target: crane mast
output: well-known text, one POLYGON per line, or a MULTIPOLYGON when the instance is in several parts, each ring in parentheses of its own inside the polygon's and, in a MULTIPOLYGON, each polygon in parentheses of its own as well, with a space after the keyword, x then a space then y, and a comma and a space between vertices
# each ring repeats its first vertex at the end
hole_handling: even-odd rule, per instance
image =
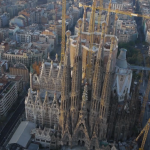
POLYGON ((147 103, 150 90, 150 76, 149 78, 146 90, 143 100, 141 111, 139 118, 139 123, 142 124, 142 121, 144 116, 145 108, 147 103))
POLYGON ((106 23, 107 27, 105 29, 105 33, 108 34, 109 28, 109 19, 111 7, 111 0, 110 1, 108 8, 107 14, 106 23))
MULTIPOLYGON (((129 15, 127 16, 141 17, 145 18, 150 19, 150 16, 143 15, 137 14, 132 13, 132 12, 116 10, 112 10, 111 7, 111 0, 110 1, 108 8, 103 8, 103 0, 100 0, 100 6, 98 7, 96 7, 96 0, 93 0, 93 5, 91 6, 83 5, 85 9, 85 7, 87 7, 92 9, 91 11, 91 15, 89 25, 89 36, 90 34, 89 39, 89 51, 87 53, 87 59, 86 76, 87 82, 91 83, 89 82, 91 82, 92 61, 91 63, 92 59, 92 53, 93 43, 93 39, 95 24, 95 11, 98 10, 99 10, 98 24, 98 28, 97 30, 99 33, 100 29, 101 13, 100 9, 101 10, 104 10, 108 12, 108 17, 107 15, 106 23, 107 27, 105 29, 105 33, 107 34, 109 30, 109 16, 110 12, 112 12, 118 14, 129 15)), ((117 20, 118 19, 117 14, 115 17, 115 25, 117 20)), ((116 33, 115 29, 113 30, 114 34, 116 33)), ((65 42, 65 37, 64 40, 65 42)), ((63 54, 63 51, 62 52, 63 54)))
POLYGON ((147 137, 150 127, 150 118, 147 123, 143 129, 135 140, 137 142, 141 135, 144 133, 143 140, 142 141, 141 148, 138 149, 140 150, 144 150, 144 147, 147 137))
MULTIPOLYGON (((118 18, 117 14, 121 14, 135 17, 142 17, 148 19, 150 19, 150 16, 146 15, 142 15, 133 13, 128 11, 112 10, 111 7, 111 0, 110 1, 108 8, 103 8, 103 0, 100 0, 100 7, 97 7, 95 6, 96 4, 94 0, 93 3, 92 7, 90 6, 84 5, 84 7, 88 7, 92 9, 91 14, 91 16, 89 26, 90 39, 88 56, 87 59, 87 69, 86 76, 88 80, 89 81, 91 77, 91 70, 92 66, 91 63, 92 53, 93 41, 93 37, 95 21, 95 11, 98 10, 99 10, 98 24, 98 26, 97 31, 100 32, 100 26, 101 16, 101 12, 100 10, 104 10, 108 12, 108 15, 109 15, 110 12, 116 13, 115 18, 115 25, 118 18)), ((148 83, 146 91, 144 98, 140 115, 139 120, 140 124, 142 122, 145 110, 146 105, 147 103, 150 90, 150 76, 148 82, 148 83)), ((144 136, 142 141, 141 148, 138 150, 144 150, 144 147, 148 133, 148 132, 150 128, 150 119, 149 119, 146 125, 141 132, 138 137, 137 137, 135 141, 138 141, 139 137, 144 133, 144 136)), ((108 16, 106 22, 107 24, 107 26, 105 30, 105 33, 108 33, 109 27, 109 16, 108 16)), ((115 35, 115 28, 113 32, 115 35)), ((142 71, 142 75, 143 77, 143 73, 142 71)))
MULTIPOLYGON (((150 77, 149 75, 149 80, 148 81, 146 90, 143 100, 141 111, 139 118, 139 122, 140 128, 142 126, 143 116, 144 118, 145 108, 148 100, 150 89, 150 77)), ((142 130, 139 135, 136 139, 135 141, 138 141, 139 137, 144 133, 143 140, 142 141, 141 148, 138 149, 140 150, 144 150, 144 147, 148 133, 148 132, 150 128, 150 119, 149 119, 146 125, 142 130)), ((142 77, 140 78, 143 78, 143 70, 142 73, 142 77)), ((142 79, 141 80, 142 82, 142 79)))
POLYGON ((62 36, 61 49, 61 63, 65 62, 64 61, 65 49, 65 36, 66 26, 65 22, 66 10, 66 0, 62 0, 62 36))
POLYGON ((115 19, 113 31, 113 35, 116 35, 116 29, 118 17, 116 12, 115 16, 115 19))
MULTIPOLYGON (((108 8, 99 7, 95 7, 95 10, 103 10, 109 12, 111 12, 119 14, 127 15, 131 17, 142 17, 146 19, 150 19, 150 16, 146 15, 142 15, 133 13, 128 11, 122 11, 115 9, 117 10, 115 10, 108 8)), ((82 5, 89 8, 91 8, 91 6, 86 5, 82 5)))

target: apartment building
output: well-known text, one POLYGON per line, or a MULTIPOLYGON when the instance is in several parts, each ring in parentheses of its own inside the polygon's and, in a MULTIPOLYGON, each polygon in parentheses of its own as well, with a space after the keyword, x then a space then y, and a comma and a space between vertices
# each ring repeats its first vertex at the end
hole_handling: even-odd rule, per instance
POLYGON ((116 33, 115 33, 118 38, 119 42, 124 42, 135 41, 138 37, 137 25, 135 21, 136 20, 117 20, 117 22, 116 33))
POLYGON ((18 9, 17 5, 7 5, 7 11, 10 15, 10 18, 12 18, 18 14, 18 9))
POLYGON ((23 10, 19 12, 19 15, 24 15, 29 18, 30 18, 29 23, 30 24, 36 23, 37 24, 47 24, 49 19, 50 19, 50 16, 53 15, 49 12, 51 11, 46 11, 47 8, 44 8, 40 7, 42 8, 37 7, 35 8, 28 8, 23 10))
MULTIPOLYGON (((111 1, 111 9, 116 10, 116 9, 119 10, 123 10, 127 7, 132 7, 133 5, 133 1, 131 0, 115 0, 111 1)), ((108 8, 109 2, 109 0, 108 1, 104 1, 104 7, 107 8, 108 8)))
POLYGON ((1 60, 0 63, 0 76, 6 72, 8 71, 8 61, 6 60, 1 60))
POLYGON ((9 25, 9 21, 10 17, 8 13, 5 12, 5 13, 0 16, 0 28, 1 28, 5 27, 9 25))
POLYGON ((0 83, 4 81, 6 82, 9 81, 7 82, 11 81, 16 83, 17 87, 17 91, 20 92, 22 91, 23 87, 23 76, 21 75, 11 75, 7 73, 8 74, 4 73, 6 74, 1 74, 0 81, 0 83))
POLYGON ((1 42, 7 38, 9 37, 9 30, 6 28, 0 28, 0 42, 1 42))
MULTIPOLYGON (((74 25, 75 25, 77 21, 81 16, 83 12, 83 8, 77 6, 73 6, 73 5, 69 7, 69 3, 66 8, 67 8, 66 15, 66 30, 70 30, 73 26, 74 25)), ((57 16, 55 21, 53 20, 49 20, 50 28, 57 32, 57 35, 60 37, 62 33, 62 12, 60 11, 56 13, 58 14, 56 15, 55 15, 55 11, 54 14, 55 16, 57 16)), ((59 5, 56 6, 59 8, 59 5)), ((60 7, 62 7, 61 5, 60 7)))
POLYGON ((15 35, 18 30, 20 30, 19 26, 15 25, 11 26, 10 26, 8 30, 9 34, 9 38, 12 39, 16 40, 16 36, 15 35))
POLYGON ((9 44, 7 42, 3 41, 2 43, 1 41, 0 48, 0 60, 2 60, 2 53, 8 50, 9 48, 9 44))
POLYGON ((39 24, 36 24, 34 23, 30 25, 25 27, 26 32, 27 31, 31 31, 32 32, 36 30, 39 30, 39 24))
MULTIPOLYGON (((149 0, 141 0, 137 1, 139 8, 140 11, 142 15, 146 15, 149 16, 150 14, 150 5, 149 0)), ((142 18, 142 22, 145 36, 146 39, 147 30, 149 29, 149 20, 145 19, 147 18, 142 18)))
POLYGON ((0 117, 5 116, 6 116, 6 115, 11 108, 13 104, 14 104, 17 99, 18 96, 17 91, 17 83, 12 81, 3 81, 5 82, 1 82, 0 85, 0 117))
POLYGON ((73 17, 73 24, 76 24, 77 21, 81 16, 83 12, 83 8, 81 7, 79 7, 75 5, 71 5, 71 7, 69 7, 68 12, 69 15, 70 13, 73 17))
POLYGON ((17 31, 15 35, 16 35, 15 38, 16 36, 16 41, 19 43, 27 43, 34 42, 38 41, 40 33, 40 31, 36 30, 32 31, 24 30, 25 29, 21 29, 17 31))
POLYGON ((22 81, 23 79, 23 84, 25 84, 29 82, 29 71, 27 67, 23 64, 22 63, 18 63, 14 65, 11 65, 9 68, 9 74, 14 75, 20 75, 23 77, 22 81))
MULTIPOLYGON (((91 11, 88 10, 85 16, 87 17, 83 19, 85 19, 84 26, 84 33, 86 31, 87 33, 89 29, 89 25, 90 19, 91 11)), ((106 20, 106 15, 107 15, 106 11, 102 11, 101 16, 100 29, 101 27, 102 22, 106 20)), ((95 13, 95 31, 98 27, 98 21, 99 13, 97 10, 95 13)), ((75 34, 77 34, 79 29, 78 25, 76 23, 75 30, 75 34)))
POLYGON ((49 43, 52 50, 54 49, 54 48, 58 43, 58 37, 57 33, 53 30, 47 29, 41 33, 39 37, 39 41, 42 42, 49 43))
POLYGON ((34 49, 28 49, 30 50, 22 49, 9 49, 9 50, 5 52, 1 52, 3 53, 1 54, 3 59, 9 60, 10 62, 15 64, 20 62, 21 63, 22 63, 28 67, 30 67, 30 65, 31 65, 35 62, 41 62, 43 57, 43 52, 38 51, 40 50, 34 49))

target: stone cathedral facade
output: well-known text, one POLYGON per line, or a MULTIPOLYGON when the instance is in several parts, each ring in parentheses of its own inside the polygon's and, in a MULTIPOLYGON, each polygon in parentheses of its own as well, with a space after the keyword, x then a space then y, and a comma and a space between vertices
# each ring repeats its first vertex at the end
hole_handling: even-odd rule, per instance
POLYGON ((84 146, 88 150, 95 150, 110 149, 109 146, 104 147, 100 145, 101 141, 111 139, 116 141, 121 140, 125 140, 133 134, 132 130, 138 116, 137 87, 139 86, 132 81, 132 72, 128 67, 126 59, 126 49, 121 49, 118 57, 116 60, 118 47, 117 44, 117 37, 110 35, 110 41, 109 50, 104 47, 105 43, 108 39, 108 35, 105 35, 106 22, 102 23, 102 31, 98 36, 99 41, 98 50, 94 61, 93 62, 93 66, 90 72, 91 74, 89 79, 86 74, 83 79, 82 54, 82 48, 86 46, 82 42, 84 37, 82 35, 82 20, 78 20, 79 31, 76 40, 73 66, 71 69, 70 56, 70 31, 66 33, 67 38, 65 58, 64 63, 59 65, 52 62, 50 64, 43 62, 40 75, 35 77, 35 75, 30 77, 31 85, 25 103, 26 116, 27 120, 37 123, 41 127, 53 128, 57 134, 55 134, 55 139, 53 143, 56 147, 63 145, 67 145, 71 147, 78 145, 84 146), (37 85, 38 91, 34 93, 32 85, 34 83, 37 85), (107 59, 104 60, 104 54, 107 50, 107 59))

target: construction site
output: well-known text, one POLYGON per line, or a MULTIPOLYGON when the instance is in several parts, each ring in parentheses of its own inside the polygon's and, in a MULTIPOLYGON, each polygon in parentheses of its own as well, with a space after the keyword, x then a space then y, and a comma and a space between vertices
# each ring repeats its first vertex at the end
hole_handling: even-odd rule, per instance
MULTIPOLYGON (((60 140, 62 145, 70 147, 80 146, 90 150, 111 149, 139 149, 144 150, 144 146, 146 141, 150 125, 150 121, 149 119, 144 128, 142 126, 142 122, 149 94, 150 86, 150 79, 148 82, 142 105, 139 96, 139 89, 143 76, 140 81, 132 78, 133 74, 126 59, 126 49, 122 49, 118 50, 118 38, 116 35, 116 22, 119 15, 127 15, 131 17, 142 17, 148 20, 150 17, 134 13, 129 11, 125 12, 125 11, 111 9, 111 0, 109 3, 108 8, 103 7, 103 0, 97 1, 93 1, 92 7, 83 3, 80 4, 84 9, 83 19, 79 19, 76 28, 76 35, 70 35, 69 31, 65 32, 65 11, 66 1, 63 1, 62 20, 62 31, 61 54, 61 62, 43 62, 40 75, 38 76, 34 75, 30 77, 31 86, 30 90, 40 90, 42 97, 47 90, 50 97, 57 91, 57 107, 60 114, 55 122, 59 128, 56 131, 61 133, 61 137, 57 142, 60 140), (87 9, 91 9, 90 20, 87 22, 86 18, 87 14, 87 9), (106 20, 101 20, 103 11, 107 11, 106 20), (95 23, 95 11, 99 11, 98 21, 95 23), (109 142, 113 140, 113 144, 109 142), (53 86, 48 86, 53 83, 53 86)), ((30 96, 32 92, 31 91, 26 101, 26 114, 27 120, 35 122, 34 118, 37 114, 27 112, 32 110, 32 108, 27 105, 30 101, 30 96)), ((39 120, 39 124, 42 126, 46 123, 39 120)), ((48 127, 52 127, 52 124, 48 124, 48 127)), ((51 119, 54 119, 52 114, 51 119)), ((42 111, 44 112, 44 106, 42 111)))
POLYGON ((57 54, 55 60, 50 60, 50 58, 43 60, 39 75, 35 73, 30 72, 30 87, 28 90, 28 95, 25 100, 25 110, 26 120, 37 124, 39 128, 34 128, 31 133, 34 137, 34 141, 38 143, 39 141, 51 149, 57 149, 68 150, 72 149, 77 150, 149 150, 149 146, 145 148, 145 143, 149 143, 148 135, 150 131, 150 118, 147 118, 146 123, 143 123, 145 113, 149 106, 150 78, 149 74, 150 68, 134 66, 128 63, 126 53, 127 55, 127 49, 123 48, 119 49, 119 42, 117 26, 117 19, 126 16, 133 18, 138 17, 146 19, 150 19, 150 16, 135 13, 128 8, 127 11, 115 9, 113 9, 112 1, 110 0, 107 5, 103 5, 103 0, 93 0, 92 5, 87 5, 88 2, 80 2, 79 5, 84 9, 83 18, 79 19, 75 28, 75 34, 72 36, 70 30, 66 31, 66 0, 62 0, 62 30, 61 53, 61 58, 59 62, 57 54), (147 81, 144 95, 139 94, 144 81, 147 81), (135 77, 133 71, 137 70, 141 73, 140 81, 135 77), (90 20, 87 19, 87 13, 90 9, 90 20), (145 77, 146 71, 147 73, 146 80, 145 77))

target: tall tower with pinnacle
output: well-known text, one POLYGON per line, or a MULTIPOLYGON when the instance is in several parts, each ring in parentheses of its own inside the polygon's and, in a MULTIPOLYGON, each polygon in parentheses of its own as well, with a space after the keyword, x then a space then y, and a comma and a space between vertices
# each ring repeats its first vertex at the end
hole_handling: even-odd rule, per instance
POLYGON ((103 86, 101 97, 100 106, 100 113, 101 127, 100 132, 101 130, 100 136, 101 138, 105 138, 106 137, 107 127, 107 123, 108 123, 107 121, 109 109, 110 97, 111 91, 112 75, 112 54, 114 46, 115 38, 116 37, 112 37, 111 39, 111 43, 109 56, 106 68, 105 76, 103 86))
POLYGON ((102 23, 102 31, 100 43, 97 57, 95 65, 94 76, 93 74, 92 90, 92 94, 91 107, 90 118, 90 122, 91 134, 92 134, 95 122, 98 117, 99 111, 100 99, 102 87, 103 81, 103 75, 104 71, 103 66, 103 51, 104 39, 105 29, 106 23, 102 23))
POLYGON ((87 123, 88 115, 87 109, 88 107, 88 87, 87 83, 85 83, 84 90, 82 96, 81 109, 80 110, 79 119, 83 119, 85 122, 86 123, 87 123))
POLYGON ((105 29, 105 33, 108 34, 109 34, 110 28, 110 14, 109 10, 111 9, 111 0, 110 0, 108 8, 108 11, 106 21, 107 27, 105 29))
MULTIPOLYGON (((53 135, 49 134, 51 139, 56 139, 50 144, 55 143, 55 148, 59 148, 59 146, 67 145, 71 147, 78 146, 85 146, 87 150, 107 150, 111 147, 104 147, 100 144, 102 140, 114 138, 115 140, 125 139, 129 136, 129 132, 133 127, 136 120, 137 108, 135 99, 130 92, 130 88, 132 77, 132 72, 128 67, 126 59, 126 50, 122 49, 116 64, 116 57, 118 49, 118 40, 116 36, 109 35, 108 27, 109 25, 109 13, 108 11, 107 22, 102 22, 102 32, 93 32, 94 18, 91 17, 95 15, 95 9, 96 1, 94 0, 93 3, 91 16, 89 26, 89 30, 87 33, 85 27, 86 9, 84 9, 83 25, 81 19, 78 20, 78 35, 72 36, 70 31, 66 32, 67 41, 66 44, 66 51, 64 56, 63 67, 61 64, 56 66, 57 58, 55 62, 48 63, 42 63, 41 72, 38 78, 40 93, 38 90, 36 96, 32 90, 32 84, 29 90, 28 95, 25 101, 26 116, 27 120, 34 122, 41 126, 45 126, 54 132, 56 132, 53 135), (82 82, 82 74, 87 66, 85 80, 88 82, 82 82), (93 40, 97 35, 97 39, 95 43, 93 40), (52 93, 58 92, 54 94, 54 98, 52 98, 52 93), (133 117, 134 119, 133 123, 130 123, 133 117), (105 43, 107 37, 107 45, 105 43), (86 53, 88 49, 90 53, 86 53), (82 65, 84 69, 82 72, 82 65), (88 43, 89 40, 92 43, 88 43), (93 60, 93 55, 95 59, 93 60), (132 97, 134 98, 132 102, 132 97)), ((35 81, 33 80, 33 86, 35 81)))
POLYGON ((84 10, 83 19, 82 28, 82 32, 86 32, 86 7, 84 5, 84 10))
POLYGON ((81 40, 81 32, 82 20, 80 19, 79 18, 78 23, 79 29, 77 43, 77 48, 75 53, 77 54, 75 54, 73 70, 72 80, 71 95, 71 108, 70 112, 71 110, 72 126, 72 130, 74 130, 76 124, 78 119, 79 109, 80 99, 81 89, 82 73, 82 54, 81 47, 82 49, 81 40))
POLYGON ((70 63, 70 59, 69 44, 69 38, 71 34, 71 32, 69 31, 67 31, 66 34, 67 37, 66 50, 64 62, 64 66, 63 73, 62 81, 61 96, 61 104, 60 109, 61 115, 59 121, 61 126, 62 132, 64 132, 64 128, 66 121, 65 123, 65 119, 67 116, 67 112, 69 115, 70 99, 70 90, 71 76, 70 63))

